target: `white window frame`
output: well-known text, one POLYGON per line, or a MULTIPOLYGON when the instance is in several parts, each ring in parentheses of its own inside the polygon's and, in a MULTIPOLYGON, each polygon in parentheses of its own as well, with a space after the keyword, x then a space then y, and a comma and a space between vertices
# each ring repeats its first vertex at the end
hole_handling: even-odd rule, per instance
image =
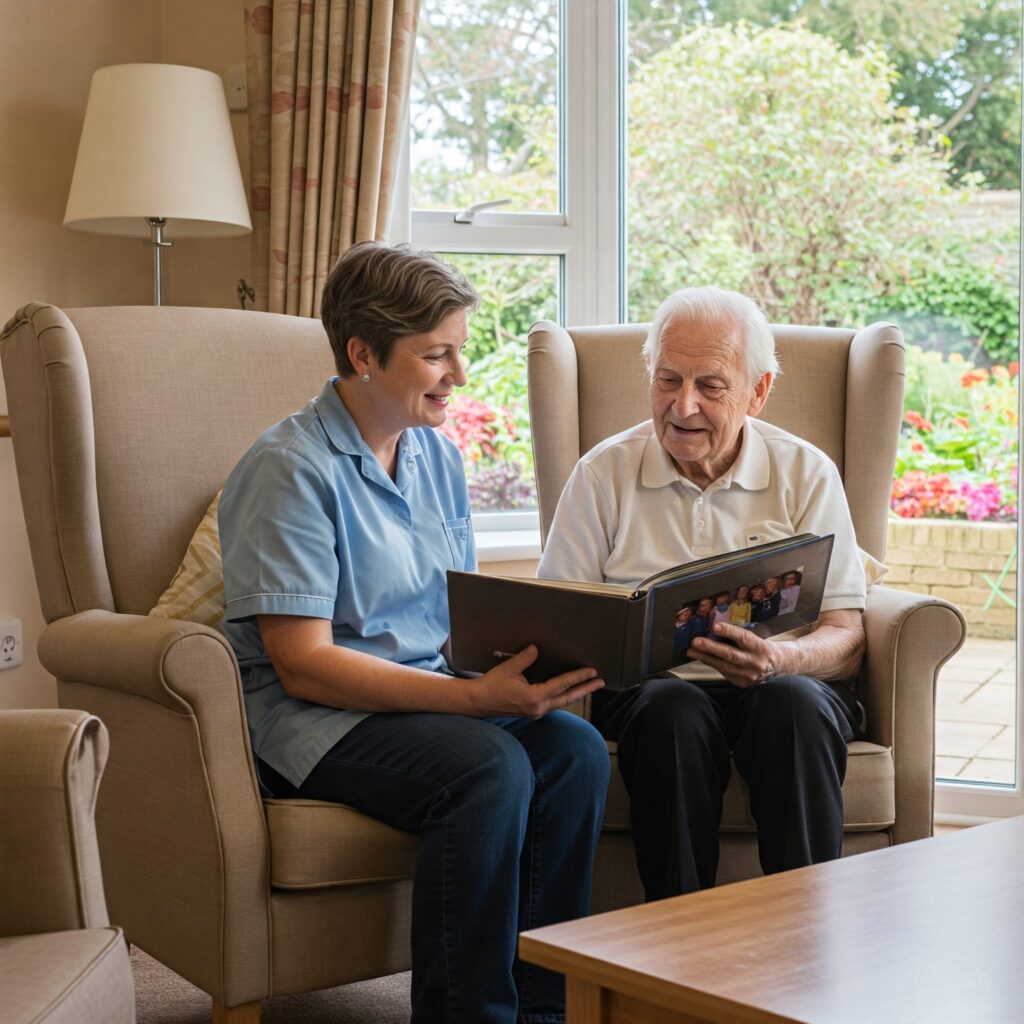
MULTIPOLYGON (((416 246, 443 252, 558 256, 561 260, 558 321, 563 324, 620 323, 623 309, 621 187, 621 114, 620 4, 615 0, 561 0, 560 33, 560 160, 562 213, 477 213, 470 224, 455 223, 455 210, 433 211, 397 209, 390 234, 395 241, 409 239, 416 246), (614 67, 616 74, 600 73, 614 67)), ((537 558, 540 552, 538 513, 532 512, 475 513, 474 528, 481 554, 491 560, 537 558)), ((407 136, 398 192, 409 203, 409 153, 407 136)))

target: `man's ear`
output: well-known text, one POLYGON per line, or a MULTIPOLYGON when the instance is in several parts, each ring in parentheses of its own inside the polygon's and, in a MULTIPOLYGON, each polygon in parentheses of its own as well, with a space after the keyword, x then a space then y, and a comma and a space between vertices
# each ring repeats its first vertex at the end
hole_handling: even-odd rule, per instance
POLYGON ((350 362, 354 368, 357 375, 362 376, 376 367, 371 365, 372 357, 372 349, 364 340, 357 336, 353 336, 347 342, 346 351, 350 362))
POLYGON ((773 381, 773 375, 769 372, 765 372, 754 385, 754 393, 748 406, 747 414, 753 417, 758 415, 765 404, 770 393, 773 381))

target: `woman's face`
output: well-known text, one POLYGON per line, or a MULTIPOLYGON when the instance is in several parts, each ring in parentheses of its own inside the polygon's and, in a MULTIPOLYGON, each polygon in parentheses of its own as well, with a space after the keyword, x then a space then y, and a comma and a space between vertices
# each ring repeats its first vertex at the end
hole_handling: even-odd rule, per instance
POLYGON ((749 597, 749 587, 745 585, 742 585, 738 587, 736 595, 736 600, 741 603, 747 601, 749 597))
POLYGON ((381 369, 374 359, 368 387, 373 388, 374 408, 380 430, 397 434, 407 428, 420 426, 439 427, 446 421, 448 402, 455 389, 466 384, 462 352, 468 335, 466 310, 456 310, 446 316, 432 332, 400 338, 394 345, 386 368, 381 369))

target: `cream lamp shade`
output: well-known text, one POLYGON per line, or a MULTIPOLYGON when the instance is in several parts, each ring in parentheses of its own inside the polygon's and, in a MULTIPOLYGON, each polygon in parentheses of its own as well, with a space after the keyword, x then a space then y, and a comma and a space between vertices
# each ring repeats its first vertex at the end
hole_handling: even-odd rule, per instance
POLYGON ((221 78, 215 73, 197 68, 162 64, 125 64, 99 68, 93 75, 64 221, 66 227, 112 235, 148 238, 155 249, 156 300, 159 305, 159 256, 168 239, 242 235, 252 230, 221 78))

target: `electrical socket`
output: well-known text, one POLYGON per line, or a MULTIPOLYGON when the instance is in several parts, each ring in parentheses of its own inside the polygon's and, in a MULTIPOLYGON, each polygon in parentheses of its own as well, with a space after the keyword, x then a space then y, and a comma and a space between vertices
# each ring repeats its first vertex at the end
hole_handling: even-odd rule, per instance
POLYGON ((244 111, 248 109, 246 64, 237 64, 229 67, 226 80, 226 94, 229 111, 238 112, 244 111))
POLYGON ((22 664, 22 624, 20 619, 10 619, 8 620, 0 620, 0 670, 15 668, 22 664))

